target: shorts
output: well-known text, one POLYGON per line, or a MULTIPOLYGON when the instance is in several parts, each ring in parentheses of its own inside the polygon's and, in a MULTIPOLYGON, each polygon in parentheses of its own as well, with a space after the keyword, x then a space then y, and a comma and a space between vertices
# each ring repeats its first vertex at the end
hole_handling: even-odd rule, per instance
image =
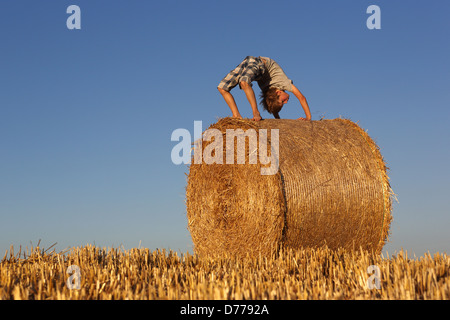
POLYGON ((245 82, 252 86, 252 81, 256 81, 260 80, 263 75, 266 71, 266 68, 264 63, 260 57, 247 56, 236 68, 228 73, 222 80, 219 84, 218 87, 228 92, 232 89, 239 84, 240 88, 240 82, 244 81, 245 82))

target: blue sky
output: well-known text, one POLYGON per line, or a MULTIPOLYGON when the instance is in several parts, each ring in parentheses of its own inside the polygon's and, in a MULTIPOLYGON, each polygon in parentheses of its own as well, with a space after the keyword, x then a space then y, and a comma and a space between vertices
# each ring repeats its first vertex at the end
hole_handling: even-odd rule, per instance
MULTIPOLYGON (((0 8, 0 255, 13 245, 16 251, 41 241, 41 246, 47 247, 57 242, 56 250, 92 244, 103 247, 142 247, 193 251, 188 231, 184 198, 187 167, 174 165, 171 160, 171 132, 180 127, 193 132, 194 120, 202 120, 205 127, 231 113, 216 88, 219 81, 247 55, 266 56, 275 59, 307 98, 313 119, 344 117, 359 123, 377 143, 390 169, 391 184, 400 202, 394 203, 390 242, 383 249, 391 254, 402 249, 419 256, 426 252, 448 252, 450 245, 449 165, 450 75, 450 3, 446 1, 233 1, 102 1, 98 0, 46 1, 2 0, 0 8), (81 30, 68 30, 66 8, 73 3, 81 8, 81 30), (368 30, 366 8, 373 3, 381 8, 381 30, 368 30)), ((292 99, 279 115, 283 118, 298 118, 303 112, 298 102, 292 99)), ((251 109, 243 93, 236 89, 233 93, 243 117, 251 117, 251 109)))

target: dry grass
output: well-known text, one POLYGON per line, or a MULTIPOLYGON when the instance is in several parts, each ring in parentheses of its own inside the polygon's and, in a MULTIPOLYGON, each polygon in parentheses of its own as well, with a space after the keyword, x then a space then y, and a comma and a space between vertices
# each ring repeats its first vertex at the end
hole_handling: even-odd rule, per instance
POLYGON ((411 258, 403 251, 390 259, 363 251, 331 250, 327 248, 282 251, 269 258, 249 258, 233 259, 225 257, 218 259, 200 258, 196 255, 184 254, 180 256, 172 251, 141 249, 122 250, 86 246, 63 253, 49 252, 36 247, 22 257, 10 250, 0 262, 0 299, 190 299, 252 299, 425 299, 450 299, 450 258, 446 254, 426 255, 420 258, 411 258), (81 273, 81 289, 68 289, 66 282, 70 275, 66 272, 69 265, 78 265, 81 273), (366 269, 371 265, 379 266, 380 273, 380 289, 369 289, 368 282, 370 275, 366 269))

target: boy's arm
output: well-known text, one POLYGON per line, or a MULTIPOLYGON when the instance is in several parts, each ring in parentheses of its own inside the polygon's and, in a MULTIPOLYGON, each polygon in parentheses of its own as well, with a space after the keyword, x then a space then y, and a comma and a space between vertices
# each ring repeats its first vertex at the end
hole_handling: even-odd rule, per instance
POLYGON ((297 97, 305 113, 306 117, 307 118, 303 118, 301 117, 297 119, 299 120, 311 120, 311 115, 309 107, 306 99, 300 91, 292 84, 292 90, 293 94, 297 97))

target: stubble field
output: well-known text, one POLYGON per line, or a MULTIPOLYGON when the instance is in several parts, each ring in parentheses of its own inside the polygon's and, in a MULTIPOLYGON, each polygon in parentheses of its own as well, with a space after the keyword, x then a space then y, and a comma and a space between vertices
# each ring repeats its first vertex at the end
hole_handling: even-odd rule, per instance
POLYGON ((282 250, 270 258, 264 257, 237 259, 225 256, 217 259, 199 257, 188 253, 184 254, 164 250, 100 248, 93 246, 86 246, 58 253, 36 247, 26 252, 14 253, 13 248, 6 253, 0 264, 0 300, 18 299, 37 300, 139 300, 143 299, 194 300, 214 299, 234 300, 363 299, 421 299, 450 300, 450 257, 445 254, 426 255, 422 257, 409 257, 405 251, 388 258, 362 251, 352 252, 341 250, 333 251, 326 248, 294 250, 282 250))

